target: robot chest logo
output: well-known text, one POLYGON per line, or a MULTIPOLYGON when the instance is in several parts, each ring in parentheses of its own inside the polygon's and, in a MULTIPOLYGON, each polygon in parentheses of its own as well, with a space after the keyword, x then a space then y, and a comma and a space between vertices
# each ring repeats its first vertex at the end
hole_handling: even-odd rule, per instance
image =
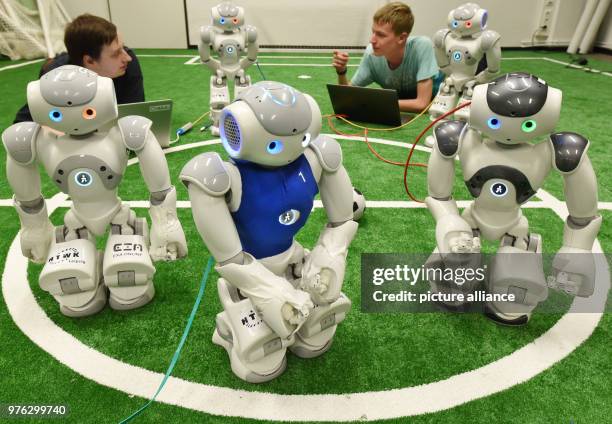
POLYGON ((253 328, 261 323, 262 321, 256 313, 252 310, 251 309, 248 313, 241 318, 241 324, 246 327, 249 328, 253 328))
POLYGON ((498 182, 496 183, 495 183, 491 186, 490 190, 493 195, 497 197, 503 197, 507 194, 508 190, 508 188, 504 183, 498 182))
POLYGON ((84 171, 80 171, 74 177, 76 184, 82 187, 86 187, 91 185, 93 181, 93 179, 92 175, 88 172, 84 171))
POLYGON ((461 52, 459 51, 455 51, 452 53, 452 57, 454 61, 459 62, 461 61, 463 56, 461 52))
POLYGON ((290 210, 283 212, 279 217, 279 223, 283 225, 290 225, 294 224, 298 219, 299 221, 300 214, 299 210, 291 209, 290 210))
POLYGON ((235 52, 235 47, 233 46, 227 46, 226 48, 226 52, 231 55, 232 54, 235 52))

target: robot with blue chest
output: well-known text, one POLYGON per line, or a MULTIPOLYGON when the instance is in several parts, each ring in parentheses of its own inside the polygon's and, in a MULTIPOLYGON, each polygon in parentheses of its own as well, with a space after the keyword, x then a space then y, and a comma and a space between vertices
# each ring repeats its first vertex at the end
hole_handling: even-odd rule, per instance
MULTIPOLYGON (((512 294, 515 300, 511 302, 488 302, 485 311, 488 317, 502 324, 519 325, 527 323, 536 305, 547 298, 549 287, 559 288, 570 294, 585 297, 593 295, 595 265, 591 251, 603 219, 598 213, 597 181, 587 153, 590 142, 583 136, 570 132, 553 132, 559 120, 562 93, 537 77, 522 72, 504 75, 487 84, 477 85, 474 89, 469 125, 461 121, 445 121, 434 130, 435 143, 428 167, 428 195, 426 202, 436 222, 437 258, 441 258, 442 265, 454 266, 480 252, 480 238, 499 240, 500 246, 488 270, 487 293, 512 294), (527 219, 522 213, 521 206, 536 193, 552 170, 559 172, 563 178, 565 199, 569 213, 565 222, 562 247, 552 260, 553 275, 546 279, 542 269, 541 236, 530 231, 527 219), (452 196, 457 156, 462 170, 465 183, 474 200, 460 215, 452 196), (547 140, 537 143, 538 138, 546 136, 547 140)), ((442 287, 438 282, 432 282, 433 290, 452 291, 457 288, 442 287)))
POLYGON ((281 83, 261 82, 255 84, 224 109, 220 118, 221 140, 231 160, 225 163, 217 153, 207 152, 193 158, 182 170, 180 178, 188 187, 195 223, 206 245, 218 263, 216 269, 221 277, 217 282, 219 296, 224 310, 217 315, 213 342, 225 348, 229 356, 233 372, 242 379, 251 382, 264 382, 277 377, 285 370, 287 349, 299 357, 316 357, 328 351, 337 327, 350 309, 351 302, 341 291, 344 278, 347 252, 358 226, 352 219, 353 189, 348 175, 342 164, 342 149, 334 139, 320 135, 321 113, 313 98, 281 83), (307 221, 318 191, 329 220, 312 251, 305 250, 294 238, 307 221))
POLYGON ((138 116, 127 116, 114 123, 118 115, 113 81, 82 67, 66 65, 46 73, 40 80, 28 83, 27 98, 34 121, 14 124, 3 132, 2 140, 7 152, 7 179, 14 193, 15 207, 21 223, 20 241, 23 254, 34 262, 44 264, 39 281, 42 289, 51 293, 58 302, 62 314, 73 317, 92 315, 104 307, 108 298, 111 308, 118 310, 134 309, 147 304, 154 296, 153 278, 155 270, 151 260, 171 260, 187 255, 185 237, 176 213, 176 190, 171 184, 166 160, 159 144, 150 130, 152 121, 138 116), (130 150, 137 155, 144 180, 150 192, 152 228, 149 235, 146 219, 138 217, 116 194, 126 169, 130 150), (64 224, 54 228, 47 215, 46 203, 41 194, 39 163, 60 191, 70 196, 73 205, 64 216, 64 224), (103 236, 110 226, 110 233, 103 253, 96 250, 96 236, 103 236))
MULTIPOLYGON (((436 59, 439 67, 445 75, 445 79, 432 103, 429 110, 430 118, 434 120, 459 105, 471 101, 474 85, 489 82, 499 73, 501 61, 501 53, 500 36, 497 32, 486 29, 489 12, 474 3, 466 3, 451 11, 448 16, 448 28, 439 30, 433 37, 436 59), (485 56, 487 61, 487 68, 476 74, 479 62, 485 56)), ((470 105, 455 112, 453 119, 467 121, 470 105)), ((425 144, 430 147, 434 144, 431 136, 426 138, 425 144)))
POLYGON ((211 8, 213 26, 202 26, 200 33, 199 52, 202 64, 211 69, 213 74, 210 80, 210 109, 213 122, 211 129, 212 135, 219 135, 218 124, 221 111, 230 101, 228 81, 233 80, 234 84, 234 99, 252 84, 250 78, 244 71, 256 61, 258 52, 257 31, 255 27, 248 25, 244 25, 244 9, 229 2, 224 2, 211 8), (211 58, 211 49, 218 55, 218 59, 211 58), (246 50, 246 57, 241 57, 246 50))

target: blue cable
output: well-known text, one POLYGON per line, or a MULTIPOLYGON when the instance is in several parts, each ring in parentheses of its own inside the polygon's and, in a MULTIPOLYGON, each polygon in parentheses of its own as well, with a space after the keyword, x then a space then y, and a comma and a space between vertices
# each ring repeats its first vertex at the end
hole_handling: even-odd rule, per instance
POLYGON ((144 405, 128 417, 121 421, 120 424, 124 424, 129 422, 145 411, 154 401, 165 385, 179 359, 181 351, 189 333, 197 311, 202 300, 207 280, 214 261, 213 257, 211 256, 208 261, 206 268, 200 283, 199 291, 189 317, 181 339, 173 356, 170 364, 161 383, 152 398, 144 405))

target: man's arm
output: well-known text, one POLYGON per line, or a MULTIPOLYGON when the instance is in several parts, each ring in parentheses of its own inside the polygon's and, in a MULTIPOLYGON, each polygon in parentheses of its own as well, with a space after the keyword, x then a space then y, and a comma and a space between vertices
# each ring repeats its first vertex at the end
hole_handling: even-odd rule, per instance
POLYGON ((431 78, 417 82, 417 97, 414 99, 405 99, 399 100, 399 107, 400 111, 405 112, 414 112, 419 113, 425 109, 431 102, 433 86, 433 81, 431 78))
POLYGON ((351 85, 350 81, 348 81, 347 76, 349 56, 348 52, 342 52, 335 50, 333 53, 332 65, 335 69, 338 76, 338 85, 351 85))

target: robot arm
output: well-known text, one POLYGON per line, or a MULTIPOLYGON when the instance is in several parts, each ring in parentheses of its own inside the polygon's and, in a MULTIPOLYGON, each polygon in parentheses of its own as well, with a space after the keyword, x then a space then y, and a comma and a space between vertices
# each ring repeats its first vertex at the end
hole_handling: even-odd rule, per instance
POLYGON ((452 71, 450 65, 450 60, 446 51, 445 43, 446 37, 450 34, 450 30, 446 29, 441 29, 436 32, 433 39, 435 50, 435 54, 438 65, 441 70, 446 76, 450 75, 452 71))
POLYGON ((151 194, 151 205, 149 211, 152 221, 150 237, 151 242, 150 253, 153 260, 173 260, 187 255, 187 246, 183 230, 177 216, 176 207, 176 189, 171 184, 167 162, 159 144, 150 129, 152 122, 147 118, 135 116, 127 116, 118 120, 118 127, 125 146, 137 154, 142 175, 151 194))
POLYGON ((210 68, 215 73, 220 67, 220 63, 218 60, 211 58, 210 48, 213 43, 214 37, 215 32, 213 27, 209 26, 202 26, 200 32, 200 41, 198 47, 200 57, 202 64, 210 68))
POLYGON ((297 331, 302 323, 306 320, 313 305, 308 294, 293 287, 285 278, 275 275, 250 254, 243 251, 239 236, 230 212, 226 199, 229 195, 234 198, 241 196, 240 175, 236 169, 223 162, 217 153, 208 152, 195 157, 186 164, 180 175, 181 180, 187 185, 192 206, 193 217, 199 232, 206 245, 218 263, 216 270, 232 285, 249 298, 258 309, 264 320, 276 334, 283 338, 287 338, 297 331))
POLYGON ((21 225, 20 242, 23 255, 36 263, 45 263, 53 235, 54 229, 47 215, 46 203, 40 192, 40 176, 36 164, 36 154, 35 143, 41 126, 32 122, 23 122, 11 126, 2 133, 2 140, 7 152, 7 179, 14 193, 14 203, 21 225))
POLYGON ((358 225, 352 218, 353 189, 348 175, 342 164, 342 154, 340 146, 336 140, 325 136, 320 136, 310 144, 310 148, 305 152, 315 176, 319 176, 318 183, 322 201, 328 217, 328 224, 323 230, 315 246, 307 259, 303 269, 302 278, 302 285, 311 295, 317 304, 326 304, 334 302, 340 295, 344 278, 348 248, 356 233, 358 225))
POLYGON ((476 136, 475 131, 469 131, 466 123, 461 121, 445 121, 436 127, 434 131, 434 147, 428 165, 428 195, 426 203, 436 222, 436 241, 439 252, 442 256, 454 253, 477 253, 480 247, 478 237, 473 237, 471 227, 460 215, 455 202, 452 198, 452 193, 455 174, 454 161, 460 147, 460 140, 465 135, 476 136))
POLYGON ((488 67, 476 75, 475 81, 472 85, 485 83, 490 81, 500 72, 501 58, 501 47, 500 36, 496 31, 486 30, 481 34, 481 48, 485 53, 488 67))
POLYGON ((584 297, 590 296, 594 290, 595 267, 594 260, 591 250, 600 228, 602 219, 597 210, 598 197, 596 176, 586 152, 590 142, 578 134, 566 132, 552 134, 550 138, 554 154, 554 166, 563 175, 565 196, 569 214, 564 227, 564 234, 562 247, 553 260, 553 276, 556 281, 552 285, 562 289, 571 294, 584 297))
POLYGON ((255 27, 248 25, 245 28, 245 39, 247 47, 247 56, 240 61, 240 68, 244 70, 245 69, 250 66, 256 61, 258 53, 257 30, 255 27))

